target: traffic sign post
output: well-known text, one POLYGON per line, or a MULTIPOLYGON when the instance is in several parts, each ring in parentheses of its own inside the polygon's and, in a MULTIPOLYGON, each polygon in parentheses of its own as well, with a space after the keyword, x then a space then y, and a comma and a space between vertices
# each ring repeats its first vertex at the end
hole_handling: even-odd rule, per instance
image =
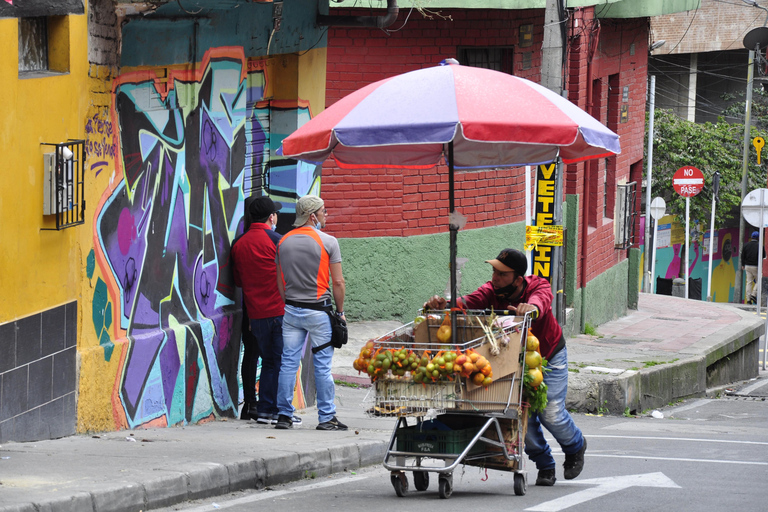
POLYGON ((704 178, 703 174, 698 168, 691 166, 685 166, 678 169, 673 176, 673 187, 677 193, 686 199, 685 242, 685 252, 686 256, 685 263, 685 299, 689 298, 689 253, 690 235, 689 231, 690 205, 690 197, 693 197, 700 193, 704 186, 704 178))
POLYGON ((713 190, 711 208, 710 237, 709 248, 708 282, 707 287, 707 301, 712 301, 711 290, 712 279, 713 251, 714 229, 716 204, 719 200, 719 193, 720 173, 716 171, 713 177, 713 190))
MULTIPOLYGON (((762 252, 764 245, 764 228, 768 227, 768 189, 763 188, 753 190, 745 196, 741 206, 742 210, 742 215, 745 221, 758 228, 759 236, 758 259, 758 271, 757 296, 756 313, 760 313, 762 298, 762 252)), ((764 350, 762 369, 765 370, 766 366, 766 353, 768 350, 764 350)), ((764 326, 768 327, 768 317, 764 326)), ((764 343, 768 336, 764 335, 764 343)))
POLYGON ((657 244, 658 222, 665 215, 666 203, 662 197, 655 197, 651 203, 650 214, 654 222, 654 231, 652 252, 650 282, 650 293, 655 293, 655 269, 657 244))

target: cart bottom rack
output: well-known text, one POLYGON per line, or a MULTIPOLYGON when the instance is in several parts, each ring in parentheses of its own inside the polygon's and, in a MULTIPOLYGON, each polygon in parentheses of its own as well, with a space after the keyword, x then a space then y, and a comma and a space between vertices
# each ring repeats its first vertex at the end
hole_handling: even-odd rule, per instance
POLYGON ((514 472, 514 491, 516 495, 525 495, 527 488, 527 479, 524 470, 523 442, 525 426, 518 428, 519 423, 516 413, 507 416, 448 413, 429 421, 418 419, 415 425, 408 425, 407 417, 400 417, 393 431, 383 465, 391 472, 391 482, 398 496, 403 497, 408 493, 409 487, 406 471, 413 472, 414 487, 418 492, 429 489, 429 472, 438 473, 438 492, 440 498, 446 499, 451 496, 453 489, 453 473, 458 465, 463 464, 514 472))

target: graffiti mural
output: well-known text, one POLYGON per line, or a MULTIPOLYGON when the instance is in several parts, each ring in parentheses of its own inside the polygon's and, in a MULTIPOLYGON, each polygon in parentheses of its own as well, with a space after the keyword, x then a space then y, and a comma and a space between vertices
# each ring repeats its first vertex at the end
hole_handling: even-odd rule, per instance
MULTIPOLYGON (((104 341, 105 359, 115 357, 107 330, 112 327, 115 339, 127 339, 119 359, 121 367, 112 397, 116 425, 131 428, 142 425, 171 425, 195 422, 212 417, 236 415, 238 393, 237 371, 240 343, 240 300, 228 264, 230 244, 241 231, 245 196, 271 192, 263 183, 256 191, 253 184, 269 174, 269 106, 262 103, 267 78, 263 67, 245 59, 242 48, 210 48, 195 72, 187 69, 169 70, 167 80, 160 80, 152 69, 125 74, 114 81, 111 120, 91 119, 86 129, 95 173, 101 168, 99 154, 116 159, 116 177, 102 197, 94 222, 95 258, 106 279, 97 283, 94 299, 94 325, 104 341), (109 309, 103 288, 107 288, 114 307, 109 309)), ((281 189, 276 198, 290 204, 313 188, 319 188, 319 170, 279 160, 274 167, 283 178, 273 180, 281 189)))
MULTIPOLYGON (((736 245, 738 234, 738 228, 728 228, 715 230, 712 242, 713 254, 709 254, 710 232, 699 227, 698 222, 694 222, 689 239, 690 244, 689 279, 701 279, 702 287, 702 300, 706 300, 708 286, 714 302, 734 302, 735 276, 738 264, 739 249, 736 245), (712 281, 709 285, 709 263, 712 258, 712 281)), ((684 226, 676 222, 673 216, 666 216, 659 220, 657 235, 655 274, 652 278, 672 279, 684 275, 685 269, 683 263, 685 256, 685 233, 684 226)), ((640 239, 644 239, 644 219, 641 219, 641 228, 640 239)), ((643 246, 643 259, 646 253, 643 246)))

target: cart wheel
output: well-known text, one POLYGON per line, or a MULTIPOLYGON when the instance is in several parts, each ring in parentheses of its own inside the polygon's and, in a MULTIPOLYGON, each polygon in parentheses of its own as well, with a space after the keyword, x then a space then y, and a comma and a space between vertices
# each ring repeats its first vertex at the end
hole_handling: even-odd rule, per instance
POLYGON ((439 479, 439 497, 442 499, 447 499, 451 497, 452 491, 452 476, 445 477, 441 476, 439 479))
POLYGON ((396 493, 398 497, 405 497, 408 491, 408 481, 406 475, 402 472, 393 472, 391 475, 391 481, 396 493))
POLYGON ((429 473, 426 471, 414 471, 413 475, 415 488, 418 491, 427 491, 429 484, 429 473))
POLYGON ((521 473, 514 473, 514 493, 518 496, 522 496, 526 494, 527 484, 525 474, 521 473))

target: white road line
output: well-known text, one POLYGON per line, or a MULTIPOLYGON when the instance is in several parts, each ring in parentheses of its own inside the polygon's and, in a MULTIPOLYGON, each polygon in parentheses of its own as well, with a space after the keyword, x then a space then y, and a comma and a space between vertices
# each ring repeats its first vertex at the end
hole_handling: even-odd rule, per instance
POLYGON ((754 391, 764 386, 768 385, 768 380, 760 380, 747 387, 740 390, 738 394, 741 395, 749 394, 754 391))
POLYGON ((698 407, 702 407, 710 404, 714 401, 711 399, 701 399, 692 403, 673 408, 668 412, 671 414, 682 411, 693 409, 698 407))
POLYGON ((681 441, 685 441, 701 443, 721 443, 738 444, 761 445, 768 445, 768 442, 731 440, 713 439, 687 438, 673 437, 636 436, 627 436, 605 435, 588 435, 587 438, 602 438, 625 439, 637 439, 656 440, 681 441))
POLYGON ((264 500, 277 498, 288 494, 292 494, 354 482, 369 478, 371 475, 359 476, 361 475, 354 475, 306 485, 277 491, 263 490, 256 494, 251 495, 226 501, 218 501, 208 498, 212 501, 216 501, 217 507, 212 507, 211 503, 192 508, 184 508, 182 512, 210 512, 215 509, 224 509, 239 505, 247 504, 264 500))
POLYGON ((636 459, 665 461, 682 462, 696 462, 711 463, 734 464, 768 466, 768 462, 754 462, 739 460, 700 459, 686 458, 664 457, 639 456, 621 455, 597 454, 587 454, 591 458, 598 458, 596 457, 609 458, 636 459))

